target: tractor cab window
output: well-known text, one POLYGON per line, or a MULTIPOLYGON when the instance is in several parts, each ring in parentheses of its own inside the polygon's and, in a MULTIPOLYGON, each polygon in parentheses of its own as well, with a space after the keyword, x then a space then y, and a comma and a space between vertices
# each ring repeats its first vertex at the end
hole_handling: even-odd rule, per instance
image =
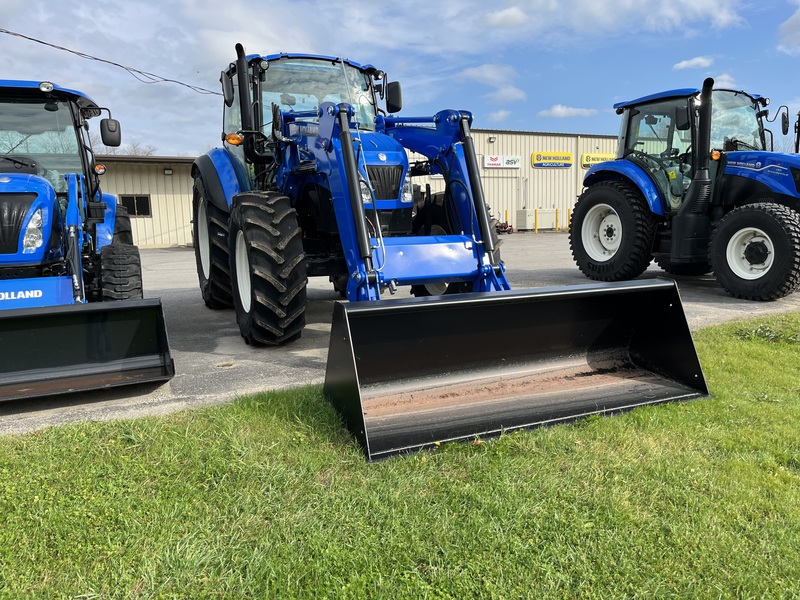
MULTIPOLYGON (((263 74, 262 93, 262 103, 264 115, 264 132, 270 133, 272 125, 272 103, 276 104, 283 112, 315 113, 321 103, 327 102, 351 104, 355 110, 355 120, 358 127, 363 130, 374 130, 375 111, 374 98, 368 75, 352 66, 340 61, 298 58, 283 58, 271 63, 263 74)), ((302 114, 297 117, 297 121, 318 121, 317 115, 302 114)))
POLYGON ((712 98, 711 148, 729 151, 744 150, 765 150, 762 130, 757 115, 758 107, 755 101, 748 95, 741 92, 714 90, 712 98))
POLYGON ((691 145, 691 130, 685 117, 679 117, 687 114, 687 99, 672 99, 666 101, 658 102, 632 109, 628 123, 628 131, 624 153, 629 154, 634 152, 661 159, 681 156, 689 150, 691 145))
POLYGON ((66 192, 66 182, 62 175, 71 172, 83 172, 83 168, 78 137, 69 104, 61 100, 46 98, 0 98, 0 172, 11 172, 20 171, 38 175, 47 179, 57 192, 66 192))
POLYGON ((647 171, 661 192, 665 210, 678 210, 693 176, 691 155, 692 139, 692 129, 687 97, 662 100, 630 109, 623 156, 635 162, 647 171))

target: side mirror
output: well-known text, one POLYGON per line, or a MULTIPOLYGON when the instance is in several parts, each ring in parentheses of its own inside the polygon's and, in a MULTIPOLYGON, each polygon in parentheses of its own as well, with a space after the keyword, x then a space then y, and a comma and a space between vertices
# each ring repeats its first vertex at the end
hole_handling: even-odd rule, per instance
POLYGON ((689 114, 688 106, 680 106, 675 108, 675 126, 677 130, 683 131, 690 130, 691 122, 689 114))
POLYGON ((111 147, 117 147, 121 145, 121 131, 119 122, 115 119, 109 118, 105 118, 100 121, 100 130, 102 143, 106 146, 111 147))
POLYGON ((395 113, 400 111, 402 107, 402 94, 401 87, 399 82, 390 82, 386 84, 386 108, 388 113, 395 113))
POLYGON ((783 135, 785 136, 788 134, 789 128, 789 120, 788 109, 786 112, 782 112, 782 118, 781 122, 782 130, 783 135))
POLYGON ((232 80, 229 74, 223 71, 221 74, 220 79, 224 101, 227 107, 231 107, 233 103, 234 99, 234 92, 232 80))

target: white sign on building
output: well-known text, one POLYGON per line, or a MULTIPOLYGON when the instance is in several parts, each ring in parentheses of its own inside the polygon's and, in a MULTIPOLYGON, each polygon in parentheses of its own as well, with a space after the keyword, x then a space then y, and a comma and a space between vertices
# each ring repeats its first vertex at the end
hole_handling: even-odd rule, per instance
POLYGON ((484 157, 484 168, 521 168, 521 156, 491 155, 487 153, 484 157))

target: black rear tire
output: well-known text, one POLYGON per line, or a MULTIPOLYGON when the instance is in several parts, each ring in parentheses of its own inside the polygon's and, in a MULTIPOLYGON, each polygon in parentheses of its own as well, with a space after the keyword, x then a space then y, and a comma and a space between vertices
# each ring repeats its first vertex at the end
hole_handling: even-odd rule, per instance
POLYGON ((194 180, 193 201, 193 240, 199 284, 204 302, 209 309, 226 309, 234 307, 231 288, 231 277, 229 267, 228 215, 208 200, 202 178, 198 176, 194 180))
POLYGON ((652 261, 652 249, 657 223, 656 217, 639 191, 629 184, 619 181, 604 181, 593 185, 583 192, 577 202, 570 222, 569 241, 573 257, 579 269, 589 278, 602 281, 622 281, 632 279, 642 274, 652 261))
POLYGON ((134 243, 131 221, 127 209, 122 205, 118 204, 116 207, 116 212, 114 230, 112 243, 117 244, 126 244, 133 245, 134 243))
POLYGON ((100 288, 102 301, 113 301, 143 298, 143 292, 141 262, 138 247, 130 244, 119 244, 113 243, 102 248, 100 254, 100 288))
POLYGON ((787 207, 773 203, 757 203, 736 208, 727 214, 718 224, 712 233, 710 244, 710 254, 715 276, 724 289, 731 295, 738 298, 760 301, 771 301, 786 296, 800 286, 800 214, 787 207))
POLYGON ((241 194, 235 198, 231 211, 230 250, 233 294, 237 321, 242 336, 249 345, 279 345, 299 338, 305 325, 307 273, 302 242, 302 230, 298 227, 297 213, 291 206, 289 198, 278 193, 265 192, 241 194))

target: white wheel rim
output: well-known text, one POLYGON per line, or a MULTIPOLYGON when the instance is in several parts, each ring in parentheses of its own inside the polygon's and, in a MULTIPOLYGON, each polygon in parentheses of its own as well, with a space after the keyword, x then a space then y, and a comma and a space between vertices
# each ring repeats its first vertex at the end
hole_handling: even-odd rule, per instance
POLYGON ((197 223, 198 238, 197 242, 199 251, 201 266, 204 278, 208 280, 210 276, 210 244, 207 218, 206 205, 204 201, 199 201, 197 223))
POLYGON ((237 289, 238 294, 241 305, 244 312, 249 313, 251 308, 251 286, 249 261, 244 233, 241 230, 237 232, 235 247, 235 262, 237 289))
MULTIPOLYGON (((425 288, 430 295, 435 296, 445 294, 449 284, 446 282, 437 282, 433 283, 425 284, 425 288)), ((440 226, 435 224, 431 226, 430 235, 445 235, 448 233, 440 226)))
POLYGON ((613 208, 607 204, 598 204, 589 210, 583 222, 581 229, 581 238, 585 249, 590 258, 598 262, 604 262, 610 260, 617 252, 621 244, 623 232, 619 216, 613 208))
POLYGON ((775 254, 774 245, 771 239, 763 230, 752 227, 742 229, 733 235, 726 246, 726 260, 732 272, 737 276, 746 280, 755 280, 764 276, 770 269, 773 263, 775 254), (751 263, 746 254, 748 247, 754 244, 763 244, 767 254, 763 262, 751 263))

